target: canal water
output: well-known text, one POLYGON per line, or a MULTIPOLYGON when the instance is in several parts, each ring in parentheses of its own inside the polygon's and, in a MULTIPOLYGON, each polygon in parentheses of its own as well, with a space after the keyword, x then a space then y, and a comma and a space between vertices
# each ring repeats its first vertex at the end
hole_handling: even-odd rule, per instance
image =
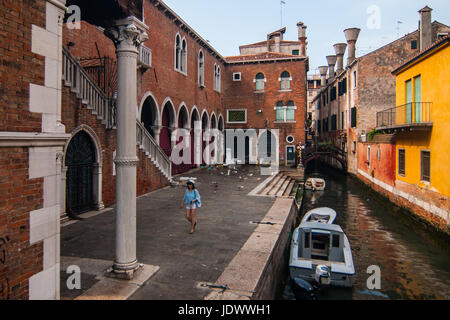
MULTIPOLYGON (((343 174, 333 169, 315 164, 306 171, 306 177, 317 176, 325 179, 327 183, 326 190, 322 192, 305 191, 303 207, 300 213, 299 219, 309 210, 319 207, 331 207, 337 212, 337 217, 334 223, 340 225, 349 239, 351 245, 356 273, 354 288, 331 288, 319 293, 318 300, 338 299, 342 300, 353 299, 357 300, 388 299, 450 299, 450 249, 448 237, 437 234, 421 223, 412 218, 406 211, 394 205, 367 187, 355 178, 343 174), (381 290, 368 290, 367 285, 367 279, 372 275, 367 273, 368 266, 378 266, 381 270, 381 290)), ((288 280, 282 298, 288 300, 295 299, 288 280)))

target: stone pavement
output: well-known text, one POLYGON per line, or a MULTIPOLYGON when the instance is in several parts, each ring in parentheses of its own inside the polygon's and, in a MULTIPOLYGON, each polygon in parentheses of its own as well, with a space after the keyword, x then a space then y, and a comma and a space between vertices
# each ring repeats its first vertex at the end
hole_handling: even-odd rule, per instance
MULTIPOLYGON (((232 172, 228 177, 228 168, 219 168, 194 170, 180 177, 198 177, 196 185, 201 195, 203 207, 198 211, 198 223, 195 235, 188 235, 190 225, 185 219, 185 211, 179 207, 185 190, 185 186, 169 187, 139 198, 137 202, 137 253, 139 262, 148 265, 159 266, 159 272, 133 294, 129 299, 162 299, 167 300, 204 299, 211 291, 197 288, 199 282, 214 283, 245 243, 257 226, 249 221, 261 221, 274 203, 275 198, 255 197, 246 196, 250 191, 265 180, 268 176, 259 176, 259 168, 250 166, 237 167, 237 173, 232 172), (217 190, 212 182, 217 182, 217 190)), ((108 210, 100 214, 61 228, 61 259, 63 263, 66 257, 92 259, 94 265, 96 261, 114 261, 115 219, 113 210, 108 210)), ((82 290, 68 290, 66 286, 67 275, 62 266, 61 275, 61 299, 74 299, 98 282, 97 272, 82 271, 82 290)))

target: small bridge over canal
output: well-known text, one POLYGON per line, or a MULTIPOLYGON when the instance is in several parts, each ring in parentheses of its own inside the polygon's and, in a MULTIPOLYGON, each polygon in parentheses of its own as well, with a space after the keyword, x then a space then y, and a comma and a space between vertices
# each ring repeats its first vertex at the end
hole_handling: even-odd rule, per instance
POLYGON ((316 145, 302 150, 301 160, 304 167, 306 167, 309 162, 315 159, 320 159, 325 162, 328 159, 333 158, 337 160, 341 165, 344 172, 347 168, 347 153, 337 147, 333 146, 320 147, 316 145))

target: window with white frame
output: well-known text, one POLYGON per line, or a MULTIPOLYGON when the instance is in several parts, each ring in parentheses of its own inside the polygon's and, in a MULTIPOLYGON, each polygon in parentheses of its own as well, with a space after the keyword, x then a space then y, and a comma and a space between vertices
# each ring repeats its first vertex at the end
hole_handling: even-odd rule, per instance
POLYGON ((175 46, 174 50, 175 50, 174 54, 175 62, 175 70, 179 71, 181 66, 180 67, 181 53, 181 38, 179 34, 177 34, 176 37, 175 46))
POLYGON ((233 81, 241 81, 242 75, 241 77, 241 72, 234 72, 233 75, 233 81))
POLYGON ((183 37, 181 49, 180 64, 180 71, 184 73, 187 73, 187 43, 185 39, 183 37))
POLYGON ((228 110, 227 111, 227 123, 234 124, 240 124, 247 123, 247 109, 230 109, 228 110))
POLYGON ((200 87, 204 87, 204 56, 202 51, 200 49, 198 60, 198 82, 200 87))
POLYGON ((278 101, 276 107, 275 106, 276 114, 276 121, 279 122, 291 122, 295 121, 295 110, 298 108, 295 106, 293 101, 289 101, 286 106, 284 105, 282 101, 278 101))
POLYGON ((216 64, 215 63, 214 70, 214 90, 220 92, 221 88, 221 72, 220 67, 216 64))
POLYGON ((265 85, 266 80, 264 74, 262 73, 258 73, 255 78, 254 83, 255 81, 255 90, 258 91, 264 91, 265 85))
POLYGON ((289 72, 285 71, 281 74, 280 81, 281 85, 280 89, 283 90, 290 90, 291 88, 291 83, 292 79, 289 72))

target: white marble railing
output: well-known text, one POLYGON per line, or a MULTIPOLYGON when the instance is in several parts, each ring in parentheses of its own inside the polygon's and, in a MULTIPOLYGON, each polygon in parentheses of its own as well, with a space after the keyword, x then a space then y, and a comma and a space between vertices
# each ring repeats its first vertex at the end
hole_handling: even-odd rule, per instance
MULTIPOLYGON (((72 92, 76 93, 77 97, 82 100, 82 103, 87 106, 108 129, 116 129, 116 119, 117 113, 116 100, 105 95, 98 85, 95 84, 84 69, 66 48, 63 48, 63 77, 65 85, 70 87, 72 92)), ((169 158, 160 147, 143 125, 137 121, 136 129, 137 137, 137 144, 166 177, 171 181, 171 168, 172 164, 169 158)), ((147 51, 143 55, 151 65, 151 50, 149 56, 147 51)))
POLYGON ((151 49, 148 48, 143 45, 141 45, 139 50, 139 54, 138 63, 143 66, 149 68, 152 66, 152 53, 151 49))
POLYGON ((96 115, 108 129, 114 129, 116 124, 116 105, 112 98, 107 97, 100 88, 89 76, 85 70, 66 48, 63 47, 63 78, 65 85, 70 87, 72 92, 76 93, 77 96, 87 108, 92 110, 92 113, 96 115))
POLYGON ((137 120, 136 133, 137 141, 137 145, 151 158, 154 163, 169 180, 171 176, 172 166, 171 160, 169 158, 159 146, 155 140, 145 128, 144 125, 137 120))

